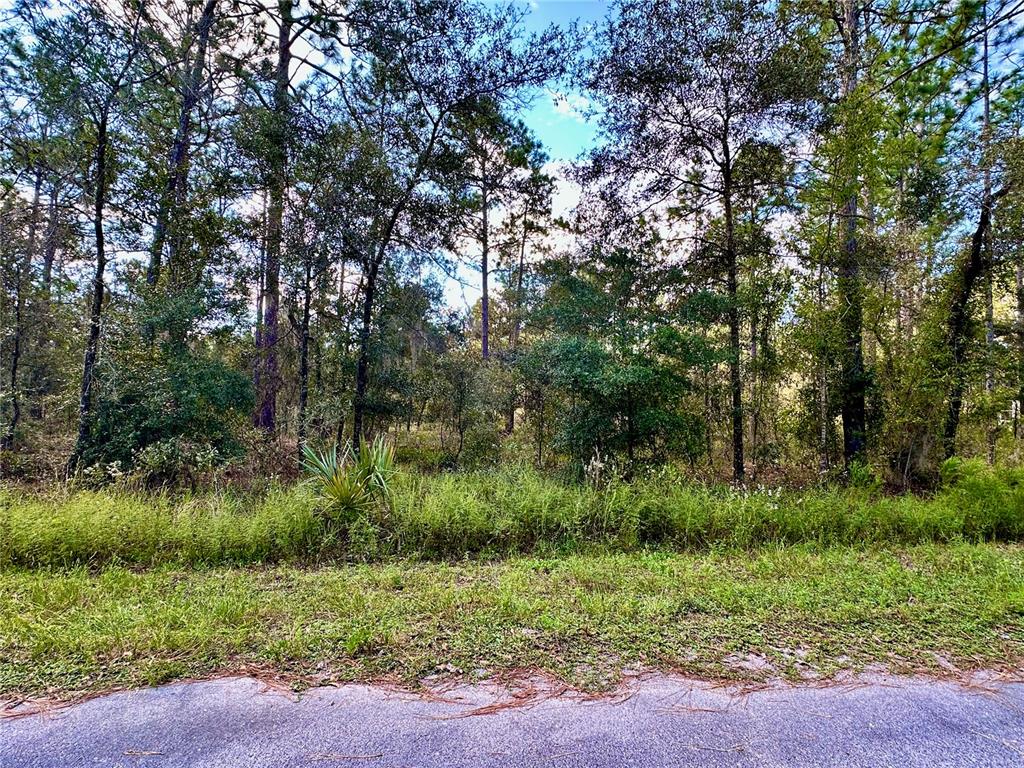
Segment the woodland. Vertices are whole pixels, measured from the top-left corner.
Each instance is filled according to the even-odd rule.
[[[363,441],[384,440],[402,462],[428,474],[522,464],[571,482],[644,476],[669,468],[685,481],[779,485],[873,483],[897,490],[934,488],[953,456],[1013,467],[1022,460],[1024,388],[1024,3],[1014,0],[672,0],[618,0],[600,20],[527,29],[531,6],[462,0],[82,0],[18,0],[3,10],[0,44],[0,267],[3,476],[28,485],[75,479],[92,486],[129,480],[144,487],[242,484],[296,476],[305,455],[354,460]],[[573,161],[552,162],[524,110],[552,94],[573,94],[598,139]]]
[[[539,671],[589,691],[613,688],[627,670],[666,670],[715,679],[818,681],[867,668],[950,676],[986,669],[1019,679],[1024,642],[1024,0],[616,0],[606,4],[436,0],[0,0],[0,701],[69,699],[166,681],[242,673],[294,688],[356,680],[419,687],[448,677],[504,680]]]

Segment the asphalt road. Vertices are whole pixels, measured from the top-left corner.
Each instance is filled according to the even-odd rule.
[[[844,768],[896,766],[1024,766],[1024,684],[991,680],[969,687],[944,682],[879,677],[826,687],[775,687],[750,693],[676,678],[658,677],[635,681],[617,696],[595,699],[554,691],[549,686],[513,692],[484,686],[459,688],[428,698],[366,686],[315,689],[297,699],[249,678],[172,685],[105,696],[71,707],[0,719],[0,767],[5,768],[71,768],[75,766],[215,767],[352,766],[391,767],[632,766],[840,766]]]

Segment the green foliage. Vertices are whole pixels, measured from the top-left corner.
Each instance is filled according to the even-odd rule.
[[[277,487],[259,498],[226,492],[197,495],[172,495],[164,493],[136,494],[114,488],[101,491],[84,491],[40,497],[19,496],[0,491],[0,562],[40,566],[63,566],[107,563],[154,564],[174,561],[185,564],[250,563],[316,558],[324,542],[323,524],[315,512],[315,499],[302,487],[286,490]]]
[[[306,444],[303,448],[303,466],[317,484],[320,494],[328,500],[332,514],[348,522],[367,510],[372,502],[369,490],[353,466],[350,446],[346,448],[339,458],[337,445],[332,445],[328,451],[317,451]]]
[[[167,13],[164,5],[22,1],[11,4],[0,31],[0,318],[0,440],[5,477],[30,483],[57,476],[72,453],[84,481],[198,485],[242,453],[253,379],[260,388],[260,425],[250,461],[298,442],[341,442],[353,430],[352,409],[366,435],[416,429],[437,438],[413,457],[423,470],[495,468],[531,441],[533,464],[600,484],[672,461],[688,462],[690,477],[719,477],[730,446],[737,476],[847,481],[858,490],[935,487],[942,458],[954,452],[1019,462],[1024,444],[1024,277],[1017,274],[1024,235],[1024,79],[1014,60],[1024,29],[1013,16],[975,0],[947,3],[939,13],[847,3],[840,19],[833,4],[742,0],[623,0],[576,28],[527,31],[517,7],[474,0],[354,4],[344,26],[307,3],[257,3],[242,17],[213,2],[196,15]],[[571,69],[576,76],[554,105],[596,120],[601,140],[575,163],[520,121],[522,99]],[[488,361],[482,361],[483,301],[465,309],[450,300],[458,263],[480,265],[488,278]],[[274,30],[289,28],[294,48],[366,66],[298,67]],[[334,480],[347,508],[363,508],[360,487],[343,473]],[[247,477],[270,482],[285,463],[268,459]],[[561,211],[570,178],[581,192],[573,212]],[[986,191],[992,193],[991,228],[980,227]],[[234,53],[240,34],[253,45],[241,60]]]
[[[687,404],[691,371],[711,355],[706,345],[689,328],[693,306],[674,297],[685,276],[667,262],[660,240],[652,228],[640,222],[621,243],[595,242],[572,260],[552,260],[545,266],[550,284],[542,316],[549,320],[554,334],[538,343],[522,360],[523,375],[535,390],[545,379],[560,398],[553,447],[570,456],[578,472],[593,455],[619,458],[630,473],[645,462],[660,462],[678,456],[692,458],[702,450],[703,423]]]
[[[303,446],[303,466],[317,485],[321,495],[328,500],[329,517],[333,522],[349,525],[376,509],[386,508],[392,497],[392,482],[396,474],[394,446],[379,437],[371,442],[362,441],[358,455],[354,456],[349,445],[339,454],[337,444],[325,451],[318,451],[307,445]]]
[[[414,687],[441,669],[465,676],[480,668],[496,675],[537,667],[585,688],[614,688],[626,666],[654,667],[715,678],[828,676],[876,662],[913,672],[951,662],[964,670],[1018,663],[1024,654],[1020,624],[1024,603],[1024,551],[1016,547],[958,544],[892,548],[767,547],[754,553],[731,551],[578,555],[554,558],[520,558],[499,562],[414,563],[309,568],[285,566],[201,569],[0,570],[0,696],[17,699],[156,684],[179,678],[203,678],[250,665],[276,668],[296,678],[333,681],[399,679]],[[772,667],[758,672],[738,669],[728,661],[737,654],[762,656]]]
[[[458,467],[476,467],[495,462],[500,456],[500,441],[496,424],[501,397],[500,381],[495,364],[483,361],[477,351],[470,349],[449,350],[436,360],[433,385],[433,414],[440,426],[440,444],[444,454],[442,465],[449,470]]]
[[[599,550],[628,551],[652,547],[680,550],[783,545],[843,546],[910,545],[932,542],[1024,541],[1024,476],[1017,470],[991,471],[974,461],[946,466],[947,484],[932,497],[886,496],[869,489],[789,491],[772,489],[751,491],[683,484],[667,470],[629,484],[613,480],[598,488],[562,483],[526,468],[426,477],[395,473],[391,446],[378,442],[361,451],[359,459],[340,460],[329,453],[307,453],[307,464],[320,485],[319,500],[304,486],[291,490],[273,490],[263,498],[222,493],[199,496],[133,495],[123,492],[80,492],[67,496],[29,496],[7,492],[0,496],[0,565],[61,567],[112,562],[152,565],[160,563],[199,564],[336,559],[372,560],[395,557],[454,558]],[[332,506],[323,514],[323,498]]]
[[[123,470],[138,469],[152,482],[176,482],[237,454],[242,448],[238,436],[252,408],[252,390],[248,377],[223,362],[205,354],[183,351],[177,353],[137,354],[127,350],[112,363],[103,367],[82,459],[83,466],[118,464]]]
[[[360,450],[355,462],[355,471],[374,498],[380,501],[387,501],[391,495],[391,484],[397,473],[395,465],[395,449],[393,445],[382,437],[377,437],[372,442],[361,441]]]

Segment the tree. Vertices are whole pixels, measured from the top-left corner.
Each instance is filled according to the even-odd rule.
[[[470,204],[468,213],[467,234],[480,248],[481,294],[481,350],[484,361],[490,358],[491,303],[490,278],[493,269],[492,252],[496,232],[495,215],[500,208],[507,211],[514,204],[512,198],[522,185],[521,177],[531,159],[532,140],[525,125],[503,115],[495,104],[483,101],[478,110],[461,118],[458,127],[467,163]],[[526,223],[524,219],[523,227],[525,239]]]
[[[105,287],[104,281],[108,258],[105,224],[118,130],[129,118],[136,89],[146,76],[140,57],[143,46],[143,14],[140,8],[130,7],[115,19],[100,4],[84,3],[56,16],[47,15],[38,6],[21,6],[20,15],[36,41],[37,50],[48,62],[51,73],[37,97],[73,115],[82,140],[89,149],[88,174],[84,182],[90,201],[95,259],[89,315],[89,329],[85,347],[78,411],[78,437],[68,465],[73,469],[77,464],[86,439],[93,399],[93,387],[99,350]]]
[[[152,287],[159,279],[169,226],[174,229],[170,240],[168,258],[172,260],[180,249],[182,234],[180,221],[188,216],[185,207],[196,110],[202,96],[207,67],[211,34],[218,19],[218,0],[204,0],[193,30],[180,44],[185,65],[173,68],[177,76],[170,79],[168,85],[175,90],[180,103],[176,128],[167,159],[166,180],[159,196],[157,216],[154,228],[146,279]]]
[[[355,26],[354,50],[368,58],[371,65],[355,73],[349,102],[354,105],[353,118],[365,135],[378,137],[381,155],[392,174],[384,187],[369,191],[380,205],[370,220],[366,242],[360,258],[362,301],[353,413],[353,446],[356,451],[363,434],[369,371],[372,328],[380,271],[398,243],[418,243],[419,248],[437,234],[437,223],[444,207],[443,191],[460,188],[459,168],[452,165],[459,116],[469,116],[486,106],[519,97],[525,88],[546,82],[562,70],[563,37],[552,29],[518,44],[520,13],[507,8],[493,10],[457,0],[445,0],[427,5],[396,3],[405,12],[398,27],[388,14],[362,19]],[[429,227],[420,227],[428,211],[432,220]]]
[[[1002,186],[993,186],[1002,169],[994,164],[991,143],[993,128],[991,116],[993,93],[1008,99],[1011,105],[1021,97],[1015,86],[1020,78],[1019,71],[1001,79],[1006,94],[1000,94],[990,75],[990,39],[999,26],[1013,17],[1004,2],[990,10],[988,1],[962,10],[960,29],[955,29],[949,47],[963,52],[961,65],[966,72],[970,72],[976,60],[981,74],[980,84],[967,92],[965,112],[980,103],[980,124],[976,143],[981,177],[980,202],[977,223],[961,262],[955,265],[950,290],[945,342],[951,364],[947,411],[943,429],[943,449],[946,459],[954,455],[966,384],[966,366],[969,349],[971,317],[970,301],[979,283],[985,290],[985,393],[991,399],[994,387],[992,352],[995,335],[993,319],[993,276],[995,265],[993,256],[992,223],[997,202],[1012,192],[1019,180],[1010,165]],[[987,452],[990,463],[995,461],[995,426],[988,425]],[[1020,30],[1010,27],[1001,42],[1009,46],[1022,35]],[[1013,108],[1004,106],[1000,111],[1012,113]],[[981,42],[979,46],[970,46],[973,41]]]
[[[739,0],[621,0],[598,36],[597,54],[586,77],[587,86],[602,100],[601,121],[609,142],[593,158],[592,176],[610,176],[618,189],[632,183],[633,205],[648,208],[671,202],[691,216],[715,206],[722,212],[722,233],[717,248],[728,301],[727,314],[732,434],[733,479],[741,482],[745,474],[743,390],[741,368],[739,285],[740,266],[735,209],[736,163],[742,146],[749,142],[784,137],[789,126],[807,110],[818,64],[794,29],[764,4]]]
[[[541,313],[550,325],[551,335],[534,346],[546,361],[541,367],[531,361],[529,368],[545,370],[562,397],[555,442],[580,470],[593,457],[620,459],[629,475],[643,463],[677,456],[692,458],[701,451],[704,426],[684,401],[690,390],[690,373],[710,351],[689,326],[700,317],[701,297],[689,297],[684,290],[685,272],[667,261],[663,241],[643,220],[621,231],[615,241],[583,238],[578,250],[550,260],[543,265],[548,287]]]

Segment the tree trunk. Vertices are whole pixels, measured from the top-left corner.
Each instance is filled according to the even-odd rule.
[[[370,258],[369,263],[365,262],[361,282],[363,293],[362,324],[360,329],[359,350],[356,374],[356,388],[353,406],[353,422],[352,443],[354,452],[358,452],[363,430],[366,405],[366,392],[368,385],[370,341],[376,285],[379,270],[386,256],[399,219],[410,201],[421,178],[427,162],[432,157],[438,137],[443,115],[436,117],[427,145],[420,154],[414,171],[406,186],[404,193],[391,210],[381,233],[379,241]]]
[[[996,455],[996,445],[998,433],[998,421],[992,400],[995,388],[995,375],[993,354],[995,336],[994,323],[991,225],[987,231],[984,239],[985,263],[985,347],[986,363],[984,387],[987,399],[988,416],[990,420],[986,430],[987,454],[987,463],[994,466]]]
[[[277,349],[279,332],[280,272],[283,230],[284,201],[286,189],[288,127],[289,117],[289,79],[291,59],[291,35],[293,0],[279,0],[280,21],[277,65],[275,75],[273,145],[270,150],[271,172],[266,233],[267,243],[264,276],[265,305],[259,352],[260,365],[258,401],[255,425],[270,435],[276,428],[276,404],[280,383]]]
[[[950,360],[950,381],[947,413],[944,426],[943,443],[945,459],[955,455],[957,433],[961,414],[963,397],[966,386],[966,373],[964,369],[966,358],[970,321],[969,302],[975,286],[985,272],[984,245],[991,224],[992,210],[996,200],[1008,193],[1010,186],[1006,186],[983,199],[978,225],[972,236],[971,244],[966,261],[956,272],[951,292],[951,300],[946,339]]]
[[[844,460],[848,470],[851,463],[862,460],[865,449],[866,417],[865,395],[866,391],[866,378],[863,353],[863,288],[858,257],[858,246],[856,234],[857,196],[851,196],[843,207],[844,233],[837,284],[837,289],[842,309],[840,322],[844,342],[842,352],[841,370],[842,394],[841,410],[844,442]]]
[[[995,461],[997,433],[997,416],[991,404],[995,386],[995,375],[993,354],[995,334],[994,328],[993,285],[993,256],[991,225],[987,228],[983,239],[985,280],[985,330],[986,352],[985,388],[991,420],[987,430],[987,458],[989,465],[994,465]],[[987,2],[982,2],[982,23],[985,29],[983,36],[982,83],[983,109],[982,144],[984,176],[983,196],[987,199],[991,196],[992,190],[991,174],[988,154],[990,139],[990,92],[989,69],[989,44]]]
[[[723,200],[726,234],[726,249],[727,291],[729,300],[728,319],[730,356],[729,361],[729,369],[731,400],[733,474],[734,481],[738,483],[743,481],[745,473],[744,450],[744,435],[741,368],[740,315],[738,300],[738,261],[732,200],[732,170],[727,143],[723,143],[724,163],[723,172]]]
[[[311,287],[311,270],[307,254],[307,262],[305,266],[305,275],[300,335],[299,386],[298,437],[298,448],[300,461],[307,436],[306,419],[309,385],[309,356]]]
[[[44,296],[48,301],[51,292],[53,268],[59,243],[59,203],[60,187],[59,182],[55,181],[51,184],[48,201],[47,226],[44,239],[42,281]]]
[[[829,423],[827,365],[826,355],[822,353],[817,377],[818,430],[819,446],[819,471],[822,475],[828,472],[831,465],[829,453],[828,429]],[[817,299],[817,308],[819,313],[824,313],[825,295],[824,270],[824,264],[819,260],[816,291]]]
[[[1018,264],[1015,270],[1016,325],[1017,359],[1017,400],[1014,418],[1014,437],[1020,440],[1020,423],[1024,409],[1024,266]]]
[[[264,318],[266,259],[267,201],[265,192],[263,193],[261,207],[261,231],[260,246],[257,258],[257,267],[256,271],[257,287],[254,335],[254,346],[257,352],[252,368],[253,391],[258,397],[262,391],[262,343]]]
[[[352,441],[353,451],[358,453],[363,433],[366,393],[368,385],[370,342],[376,283],[382,256],[374,259],[365,277],[363,288],[363,301],[359,339],[359,354],[357,363],[355,396],[354,400]]]
[[[840,324],[843,341],[841,365],[841,413],[843,428],[844,461],[847,471],[852,463],[862,460],[866,447],[866,379],[863,351],[863,288],[857,236],[858,202],[860,194],[859,174],[855,166],[846,180],[849,190],[841,214],[843,238],[840,249],[837,289],[841,310]],[[858,83],[860,54],[859,39],[860,10],[855,0],[844,0],[844,19],[845,73],[843,97],[848,99],[853,95]]]
[[[514,354],[517,349],[523,318],[523,308],[525,301],[523,290],[524,286],[525,256],[529,229],[528,204],[524,205],[522,226],[523,231],[521,240],[515,291],[516,303],[513,314],[509,342],[510,352]],[[505,434],[512,434],[515,427],[515,418],[516,404],[514,399],[506,415]]]
[[[206,0],[196,28],[196,54],[186,78],[177,128],[169,156],[167,180],[160,200],[146,279],[150,286],[157,284],[162,264],[163,250],[170,222],[178,220],[184,213],[182,209],[187,187],[189,156],[192,128],[192,117],[199,100],[207,53],[209,39],[215,16],[217,0]],[[168,260],[171,264],[180,248],[181,235],[180,227],[175,224],[170,239]]]
[[[50,183],[47,207],[47,223],[42,246],[42,259],[41,292],[37,314],[39,329],[35,344],[42,353],[40,358],[31,370],[30,385],[35,396],[31,404],[30,412],[33,418],[43,418],[45,414],[45,396],[53,392],[53,364],[51,356],[53,349],[51,303],[52,277],[54,264],[58,247],[59,225],[59,183],[55,180]]]
[[[482,214],[481,229],[481,256],[482,286],[481,307],[482,359],[489,360],[489,227],[488,206],[489,204],[485,164],[481,171]]]
[[[516,305],[510,335],[510,345],[512,352],[517,348],[523,319],[523,307],[525,302],[524,289],[525,257],[529,228],[528,215],[528,206],[524,206],[523,219],[523,231],[521,240],[516,281]]]
[[[756,482],[758,475],[758,443],[760,435],[760,403],[758,387],[758,327],[756,310],[750,314],[750,360],[748,376],[751,387],[749,403],[749,410],[751,420],[749,438],[752,456],[751,462],[752,466],[751,471],[752,482]]]
[[[95,158],[95,175],[93,209],[93,223],[96,253],[96,264],[93,282],[88,335],[83,364],[83,371],[80,394],[77,439],[68,467],[69,471],[73,471],[80,460],[88,434],[89,419],[92,403],[92,388],[98,356],[104,293],[104,276],[107,258],[105,248],[104,215],[107,190],[107,116],[104,112],[97,127]]]
[[[26,296],[31,280],[31,265],[35,254],[40,210],[40,199],[42,180],[42,172],[37,167],[34,184],[27,245],[22,258],[17,265],[15,281],[15,308],[14,329],[9,374],[9,382],[12,405],[11,419],[4,433],[0,438],[0,449],[10,449],[14,443],[14,438],[21,414],[21,402],[18,378],[25,332]]]

